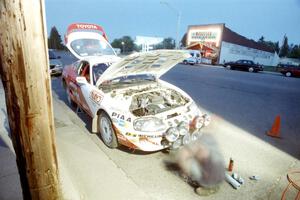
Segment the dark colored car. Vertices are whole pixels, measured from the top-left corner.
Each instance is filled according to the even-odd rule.
[[[51,49],[48,50],[49,58],[49,62],[50,74],[53,75],[61,75],[63,70],[63,66],[61,60],[60,62],[61,57],[60,56],[56,56],[53,50]]]
[[[288,77],[295,76],[300,76],[300,65],[296,66],[298,65],[284,64],[279,64],[278,67],[279,72]]]
[[[238,60],[234,62],[227,62],[222,65],[228,69],[231,69],[246,70],[250,72],[254,72],[263,71],[263,66],[258,64],[255,64],[253,61],[249,60]]]

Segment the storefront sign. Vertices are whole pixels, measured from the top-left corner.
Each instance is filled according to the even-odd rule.
[[[211,39],[209,40],[213,39],[216,39],[217,37],[217,33],[215,32],[205,32],[207,31],[202,32],[196,31],[197,32],[192,32],[191,34],[191,38],[193,39],[202,40]]]

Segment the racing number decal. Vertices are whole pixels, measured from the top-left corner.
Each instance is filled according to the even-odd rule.
[[[90,94],[90,99],[97,104],[98,104],[99,106],[102,101],[103,97],[104,96],[95,90],[92,90]]]

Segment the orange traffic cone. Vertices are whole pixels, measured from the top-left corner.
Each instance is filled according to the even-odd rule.
[[[273,137],[280,138],[280,117],[281,116],[277,115],[271,129],[268,131],[267,130],[267,135]]]

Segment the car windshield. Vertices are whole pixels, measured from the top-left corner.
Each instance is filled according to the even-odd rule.
[[[115,53],[111,46],[109,45],[105,39],[101,38],[99,39],[78,39],[71,42],[71,47],[75,52],[81,56],[91,56],[110,55],[115,55]]]
[[[93,82],[95,86],[96,82],[99,78],[109,66],[108,64],[102,63],[98,63],[100,64],[96,64],[92,67],[93,75]]]

